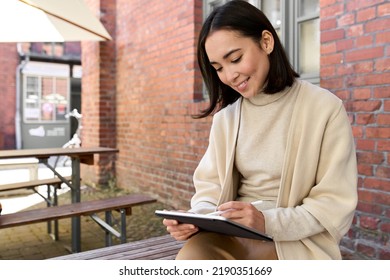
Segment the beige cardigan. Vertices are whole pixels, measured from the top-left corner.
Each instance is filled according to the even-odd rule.
[[[287,145],[277,203],[277,208],[265,211],[266,228],[268,223],[278,223],[281,231],[296,230],[300,229],[292,229],[291,218],[299,215],[298,207],[302,207],[317,219],[326,230],[321,233],[314,233],[299,240],[280,240],[274,239],[279,259],[341,259],[339,244],[342,237],[349,230],[357,203],[357,169],[355,148],[349,120],[341,100],[328,91],[304,81],[297,81],[297,98],[288,135]],[[216,206],[236,198],[239,181],[239,175],[234,166],[235,148],[240,119],[241,99],[215,114],[210,133],[209,146],[194,173],[194,183],[196,191],[191,201],[191,211],[199,213],[207,213],[215,210]]]

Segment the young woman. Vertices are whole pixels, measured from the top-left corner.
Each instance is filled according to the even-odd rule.
[[[171,235],[178,240],[188,240],[179,253],[176,259],[341,259],[339,242],[351,225],[357,201],[357,172],[354,142],[348,117],[341,100],[327,90],[298,79],[298,75],[292,68],[274,29],[264,14],[246,1],[231,1],[213,11],[203,25],[198,44],[198,60],[210,97],[210,106],[198,117],[205,117],[214,113],[208,147],[194,174],[195,193],[192,199],[190,212],[207,213],[217,210],[225,211],[222,216],[265,233],[272,237],[274,241],[262,241],[229,236],[221,234],[201,231],[195,226],[167,219],[163,221]],[[252,201],[261,201],[253,207]]]

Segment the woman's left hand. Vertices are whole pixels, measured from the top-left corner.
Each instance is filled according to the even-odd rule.
[[[231,201],[220,205],[218,208],[219,211],[226,211],[220,215],[248,227],[253,228],[261,232],[265,232],[265,222],[264,217],[261,211],[257,210],[251,203],[238,201]]]

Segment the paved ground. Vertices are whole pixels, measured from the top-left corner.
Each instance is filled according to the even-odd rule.
[[[54,241],[47,233],[47,223],[40,223],[4,229],[0,229],[0,260],[41,260],[71,253],[69,249],[71,245],[71,219],[63,219],[59,221],[59,234],[60,240]],[[127,233],[128,241],[133,241],[166,234],[165,228],[161,225],[161,218],[154,216],[154,210],[165,208],[162,204],[157,202],[152,204],[134,207],[132,215],[127,217]],[[81,237],[82,241],[81,246],[83,251],[99,248],[105,246],[104,233],[102,229],[92,220],[88,217],[81,217]],[[91,200],[121,194],[119,190],[97,190],[84,186],[82,193],[82,200]],[[70,192],[62,194],[59,198],[59,204],[70,203]],[[46,207],[45,203],[41,202],[24,210]],[[9,197],[0,196],[0,202],[3,201],[6,206],[5,202]],[[22,193],[24,198],[27,193]],[[18,197],[14,195],[11,197]]]

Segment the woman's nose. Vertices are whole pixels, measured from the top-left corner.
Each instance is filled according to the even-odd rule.
[[[237,79],[239,75],[239,73],[233,69],[230,69],[226,71],[226,78],[227,82],[231,84],[235,82]]]

